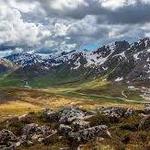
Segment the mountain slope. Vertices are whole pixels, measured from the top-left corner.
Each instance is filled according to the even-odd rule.
[[[100,78],[102,77],[113,82],[122,82],[130,84],[136,83],[137,84],[144,84],[148,86],[150,82],[150,38],[144,38],[130,45],[127,41],[118,41],[113,44],[104,46],[96,50],[91,52],[83,51],[72,51],[67,53],[63,51],[61,54],[51,55],[44,57],[40,56],[42,55],[24,53],[20,54],[16,54],[5,57],[5,59],[19,66],[10,76],[13,77],[18,78],[22,80],[30,82],[33,86],[48,86],[62,84],[67,83],[88,80],[86,79]],[[5,69],[2,70],[5,71]]]
[[[9,73],[7,72],[12,72],[16,70],[17,70],[18,66],[16,64],[11,61],[7,59],[0,59],[0,74],[7,73],[5,72]]]

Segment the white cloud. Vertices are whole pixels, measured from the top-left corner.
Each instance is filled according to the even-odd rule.
[[[99,2],[100,2],[102,7],[114,10],[125,6],[135,5],[136,4],[140,2],[137,0],[99,0]],[[149,1],[147,0],[141,0],[144,2],[145,1]]]
[[[110,8],[111,9],[115,9],[121,7],[122,7],[126,4],[126,0],[116,0],[118,1],[114,0],[102,0],[101,3],[102,7]]]
[[[44,46],[49,48],[55,46],[56,42],[56,41],[51,40],[47,40],[46,42],[45,40]]]
[[[64,9],[77,9],[79,5],[88,6],[88,2],[87,4],[85,0],[50,0],[52,1],[47,1],[49,5],[50,8],[58,10],[64,11]]]
[[[54,31],[57,37],[58,36],[66,36],[67,34],[68,28],[69,30],[70,25],[66,25],[63,23],[56,23],[54,26]]]
[[[38,1],[27,2],[18,0],[5,0],[7,1],[7,5],[11,7],[12,8],[14,8],[24,13],[32,12],[33,11],[40,6],[40,2],[39,4]]]
[[[87,16],[81,20],[77,21],[74,21],[74,24],[73,22],[69,29],[69,31],[71,34],[75,34],[88,36],[96,33],[97,31],[97,25],[95,16],[94,16],[88,15],[90,16]]]
[[[3,5],[0,5],[0,44],[7,43],[11,44],[12,45],[22,45],[31,46],[39,45],[43,39],[51,35],[50,31],[41,24],[30,23],[23,20],[22,16],[19,10],[12,8],[7,5],[3,3]]]

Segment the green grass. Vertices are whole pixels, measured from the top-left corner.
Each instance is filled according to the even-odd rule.
[[[107,81],[102,79],[103,78],[97,78],[99,79],[85,81],[83,82],[77,82],[74,84],[69,83],[69,84],[62,85],[49,88],[48,87],[48,91],[58,94],[71,97],[76,97],[80,98],[81,97],[85,99],[89,99],[94,100],[111,102],[118,103],[130,103],[128,102],[135,103],[139,103],[144,101],[144,99],[140,96],[141,92],[139,91],[134,91],[130,90],[126,84],[121,84],[113,83],[113,84]],[[124,93],[125,95],[125,96],[123,95]]]
[[[53,72],[47,75],[41,77],[37,77],[28,81],[29,85],[33,88],[46,88],[48,92],[53,93],[57,95],[60,95],[72,97],[82,97],[82,98],[95,100],[113,102],[117,103],[136,102],[142,102],[145,100],[140,96],[142,92],[138,91],[133,91],[129,89],[128,88],[126,84],[112,83],[108,82],[105,78],[100,77],[96,79],[90,78],[86,79],[84,79],[80,76],[79,78],[77,75],[79,73],[69,72],[67,75],[65,69],[63,74],[62,72],[61,74],[62,70],[57,71],[59,72]],[[14,75],[11,75],[7,74],[2,76],[0,76],[0,87],[12,87],[10,86],[19,87],[24,87],[25,85],[25,81],[21,80],[21,79]]]
[[[0,87],[8,87],[12,86],[17,87],[22,87],[24,84],[23,80],[20,79],[14,76],[10,76],[10,74],[8,73],[6,74],[0,74]]]

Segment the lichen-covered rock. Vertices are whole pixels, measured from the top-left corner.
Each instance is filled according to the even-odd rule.
[[[133,109],[129,108],[128,108],[124,114],[124,117],[129,117],[133,115],[135,113]]]
[[[90,123],[86,121],[82,120],[77,120],[73,122],[72,125],[73,129],[76,131],[83,129],[88,128],[90,127]]]
[[[31,114],[25,114],[21,116],[15,116],[6,120],[6,125],[7,127],[12,126],[18,126],[20,123],[20,126],[24,124],[29,124],[34,122],[34,119]]]
[[[51,135],[56,132],[53,130],[51,130],[51,128],[47,126],[39,126],[38,124],[32,123],[33,124],[28,124],[23,128],[23,132],[20,142],[23,144],[27,144],[28,146],[28,143],[42,142],[46,140],[46,139],[50,139]]]
[[[140,120],[139,125],[139,129],[145,130],[149,130],[150,128],[150,114],[144,115],[146,114],[141,114],[142,119]]]
[[[150,114],[150,104],[145,104],[144,112],[147,114]]]
[[[100,126],[96,126],[89,128],[81,130],[80,130],[77,132],[70,132],[68,135],[69,140],[73,141],[71,142],[83,143],[88,141],[97,137],[111,137],[109,130],[108,132],[108,127],[104,125],[98,125]]]
[[[69,134],[68,133],[72,131],[72,128],[70,126],[62,124],[60,124],[59,128],[59,132],[63,135],[65,136]]]
[[[22,132],[24,133],[22,134],[27,136],[27,138],[32,135],[38,131],[38,124],[32,123],[30,124],[25,125],[25,127],[24,127]]]
[[[91,112],[87,112],[77,107],[66,107],[57,111],[55,111],[48,109],[44,109],[42,113],[42,116],[50,122],[58,122],[60,124],[69,124],[76,120],[82,119],[82,120],[91,115],[92,114]]]
[[[42,113],[42,117],[43,117],[49,121],[50,122],[57,122],[58,121],[60,117],[58,112],[56,110],[56,112],[50,109],[44,109]]]
[[[88,113],[76,107],[68,107],[63,109],[59,112],[60,114],[60,116],[59,123],[63,124],[67,124],[72,122],[78,119],[84,119],[85,116],[89,114]]]
[[[18,141],[18,139],[11,131],[7,130],[3,129],[5,130],[0,131],[0,149],[3,150],[8,150],[6,149],[11,150],[12,150],[16,148],[17,145],[16,144]]]
[[[133,110],[128,108],[127,110],[127,108],[117,107],[110,107],[106,108],[103,108],[99,110],[99,112],[108,117],[108,119],[109,117],[111,121],[117,121],[121,118],[124,117],[128,117],[132,115],[133,115],[134,111]]]

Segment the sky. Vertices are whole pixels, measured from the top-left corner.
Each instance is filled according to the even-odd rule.
[[[101,46],[105,44],[113,42],[117,40],[126,40],[130,42],[135,41],[140,38],[146,37],[150,37],[150,0],[0,0],[0,56],[8,55],[14,53],[29,51],[34,51],[40,53],[47,54],[57,52],[76,50],[83,49],[87,49],[91,50]]]

